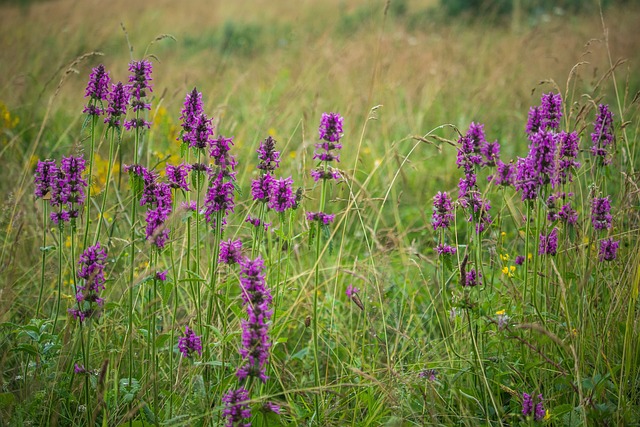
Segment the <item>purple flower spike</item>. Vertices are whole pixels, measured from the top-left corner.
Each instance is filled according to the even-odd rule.
[[[497,161],[499,161],[500,153],[500,145],[498,141],[490,142],[485,142],[481,147],[480,151],[484,158],[483,162],[483,166],[488,166],[492,167],[495,166]]]
[[[185,101],[181,113],[180,119],[182,122],[182,131],[180,137],[177,139],[189,144],[190,142],[189,136],[197,125],[198,119],[204,112],[202,99],[202,95],[195,87],[192,91],[186,95]]]
[[[234,171],[237,163],[235,157],[229,154],[231,147],[233,144],[233,138],[226,138],[220,135],[218,138],[211,141],[210,148],[211,148],[210,155],[214,161],[215,165],[228,172]]]
[[[592,199],[591,213],[592,217],[592,224],[595,230],[599,230],[610,229],[612,226],[612,217],[610,213],[611,209],[610,201],[608,196],[604,198],[596,198]]]
[[[521,255],[517,255],[515,259],[515,264],[521,266],[524,264],[525,258],[525,257]]]
[[[326,141],[331,142],[337,142],[341,139],[343,130],[343,118],[337,113],[323,113],[320,124],[319,129],[319,138]]]
[[[265,140],[260,143],[260,147],[257,151],[258,157],[260,161],[257,167],[260,170],[267,172],[267,173],[272,172],[279,167],[280,161],[280,152],[275,150],[275,145],[276,141],[269,135]]]
[[[34,177],[35,191],[34,193],[37,198],[43,198],[52,190],[58,175],[58,169],[55,161],[51,160],[47,160],[43,161],[38,161]]]
[[[210,119],[203,113],[194,118],[190,125],[190,131],[182,135],[183,142],[187,143],[189,147],[202,150],[211,145],[211,141],[214,131]]]
[[[504,187],[508,187],[513,185],[515,181],[516,171],[516,167],[511,163],[503,163],[499,158],[496,162],[496,173],[488,178],[494,185]]]
[[[248,404],[249,398],[249,394],[247,390],[243,388],[239,388],[238,390],[229,390],[222,398],[223,403],[225,404],[221,415],[227,420],[225,427],[251,427],[251,422],[244,422],[251,418],[251,412]]]
[[[112,86],[112,90],[108,95],[109,104],[107,110],[107,116],[104,121],[111,128],[120,128],[121,124],[120,119],[126,115],[127,110],[130,100],[129,87],[124,85],[120,82]]]
[[[307,220],[313,222],[311,221],[316,221],[321,222],[325,225],[328,225],[333,222],[335,218],[335,214],[328,214],[321,212],[307,212]]]
[[[340,172],[336,169],[328,167],[326,171],[322,167],[313,169],[310,171],[311,178],[312,177],[315,183],[321,180],[330,180],[330,179],[338,181],[342,178],[341,177]]]
[[[469,270],[464,277],[463,287],[474,287],[478,285],[479,285],[482,274],[474,268],[474,269]]]
[[[234,190],[235,188],[233,182],[224,179],[224,173],[220,172],[211,182],[206,195],[204,203],[205,211],[205,218],[207,223],[214,227],[223,227],[226,223],[226,217],[230,212],[234,212],[235,205],[234,198]],[[222,212],[222,224],[216,224],[216,215],[218,212]]]
[[[239,239],[234,241],[230,239],[227,241],[221,241],[220,244],[219,262],[224,263],[230,265],[238,263],[242,260],[242,243]]]
[[[557,180],[559,184],[564,184],[572,182],[572,169],[577,169],[582,165],[576,160],[579,150],[579,135],[575,132],[569,133],[561,132],[557,134],[559,149],[558,173]]]
[[[166,176],[168,181],[171,188],[176,189],[180,188],[185,191],[189,191],[189,186],[187,182],[188,173],[191,169],[191,165],[185,163],[175,166],[168,164],[166,167]]]
[[[418,377],[423,379],[427,379],[430,381],[436,381],[437,377],[438,371],[434,369],[426,369],[424,370],[423,370],[418,373]]]
[[[88,247],[81,255],[78,263],[79,265],[77,276],[84,281],[77,285],[77,291],[76,298],[77,306],[68,310],[71,315],[82,322],[88,318],[97,318],[101,314],[98,308],[103,306],[103,300],[100,296],[100,292],[105,289],[105,284],[104,269],[106,265],[107,254],[98,241],[96,245]]]
[[[558,240],[558,228],[554,227],[552,231],[548,235],[540,234],[540,240],[538,254],[541,255],[549,255],[554,256],[557,254]]]
[[[251,187],[251,193],[254,201],[259,201],[268,204],[271,192],[271,188],[275,181],[272,175],[268,174],[264,174],[252,180]]]
[[[200,356],[202,355],[202,349],[201,338],[192,330],[186,325],[184,336],[180,337],[178,341],[178,347],[183,356],[188,358],[192,357],[195,352]]]
[[[438,244],[434,249],[438,254],[439,256],[448,255],[453,255],[457,252],[457,248],[452,246],[443,244]]]
[[[616,259],[618,247],[619,247],[619,241],[616,241],[611,238],[604,239],[600,242],[599,253],[599,262],[608,261],[612,261]]]
[[[147,96],[147,91],[152,92],[151,80],[152,65],[150,61],[144,60],[131,62],[129,65],[129,70],[131,74],[129,77],[130,87],[132,96],[135,98],[132,102],[133,111],[135,112],[143,110],[150,110],[150,105],[141,100]]]
[[[434,198],[433,208],[432,223],[435,232],[439,228],[445,229],[449,227],[452,221],[454,221],[455,217],[453,213],[453,205],[451,197],[445,192],[438,192]]]
[[[602,158],[602,164],[607,164],[611,162],[608,156],[607,147],[612,144],[614,140],[613,119],[613,115],[607,104],[600,104],[598,107],[598,113],[594,125],[594,133],[591,134],[592,144],[591,151],[592,155]]]
[[[338,113],[323,113],[319,129],[319,137],[322,142],[315,144],[316,149],[314,152],[313,159],[318,159],[323,162],[340,161],[340,155],[333,152],[339,150],[343,147],[339,142],[342,136],[343,119]]]
[[[109,89],[109,84],[110,80],[109,73],[105,71],[105,67],[101,64],[92,70],[87,87],[86,86],[85,96],[90,98],[89,104],[84,108],[83,113],[86,113],[91,116],[101,116],[104,111],[99,105],[102,101],[106,100]]]
[[[558,130],[562,116],[562,98],[560,94],[555,94],[550,92],[541,96],[541,114],[543,118],[542,125],[544,129],[549,130],[551,129]]]
[[[242,321],[242,346],[239,352],[244,361],[243,365],[238,369],[236,375],[241,381],[249,377],[256,377],[264,383],[267,379],[266,372],[266,365],[268,361],[271,344],[269,336],[270,321],[272,314],[270,306],[272,299],[271,293],[265,282],[264,261],[259,257],[253,260],[247,258],[241,261],[240,283],[242,291],[242,300],[247,312],[248,318]]]
[[[346,296],[349,298],[354,298],[360,291],[360,289],[350,284],[347,287],[346,292]]]
[[[533,401],[532,396],[527,393],[523,393],[523,402],[522,413],[525,417],[531,415],[533,410]]]
[[[283,212],[294,207],[295,201],[295,196],[292,189],[293,183],[293,179],[289,177],[275,180],[271,183],[270,188],[268,207],[278,212]]]

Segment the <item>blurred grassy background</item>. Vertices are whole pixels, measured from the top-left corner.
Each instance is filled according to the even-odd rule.
[[[614,3],[603,10],[612,58],[607,57],[601,14],[596,2],[583,2],[577,13],[563,8],[526,7],[515,24],[511,14],[498,15],[482,8],[483,16],[473,19],[474,11],[452,16],[435,1],[336,0],[295,2],[267,0],[224,2],[195,1],[113,2],[59,0],[31,2],[5,2],[0,5],[0,100],[18,124],[3,131],[6,136],[1,160],[11,165],[0,170],[2,191],[15,192],[13,176],[20,172],[26,180],[36,159],[68,154],[80,139],[84,88],[91,68],[102,61],[115,81],[128,78],[127,62],[141,57],[156,35],[173,35],[151,44],[147,53],[155,55],[152,145],[147,150],[147,160],[178,153],[175,131],[184,95],[195,85],[204,94],[205,110],[216,119],[219,133],[234,136],[241,164],[240,180],[253,168],[253,149],[269,132],[277,138],[291,162],[283,166],[299,177],[312,150],[318,118],[323,111],[340,111],[345,117],[345,150],[342,168],[354,170],[356,143],[374,105],[381,105],[364,136],[357,165],[360,171],[370,171],[375,164],[384,164],[370,187],[385,193],[388,183],[412,145],[408,136],[420,135],[445,122],[465,129],[471,120],[484,123],[488,139],[499,139],[505,159],[525,154],[527,144],[523,131],[529,106],[537,104],[541,91],[554,88],[544,80],[553,80],[570,102],[586,92],[603,97],[603,102],[614,103],[611,84],[598,86],[598,81],[620,57],[629,60],[616,68],[621,83],[627,84],[630,98],[640,87],[640,75],[629,72],[640,62],[640,39],[634,36],[640,17],[638,2]],[[435,191],[454,188],[458,178],[450,172],[454,150],[425,149],[412,154],[411,173],[401,175],[402,213],[411,222],[424,223],[424,208]],[[42,130],[42,138],[37,139],[47,105],[68,65],[77,57],[91,51],[103,52],[78,64],[58,92]],[[578,73],[567,91],[567,77],[578,62]],[[363,181],[369,172],[357,172],[355,178]],[[129,52],[123,24],[134,52]],[[450,129],[439,134],[455,139]],[[525,6],[544,2],[523,2]]]

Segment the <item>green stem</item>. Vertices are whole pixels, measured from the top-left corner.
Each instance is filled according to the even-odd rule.
[[[94,240],[95,244],[99,239],[102,225],[105,220],[104,216],[106,201],[108,194],[112,171],[112,166],[114,161],[115,143],[115,135],[118,128],[113,128],[112,130],[110,142],[109,155],[108,167],[107,174],[103,196],[101,204],[101,208],[99,213],[100,217],[98,221],[98,224]]]
[[[46,250],[47,222],[47,205],[46,201],[43,201],[43,220],[42,227],[43,225],[42,243],[42,255],[41,270],[40,287],[37,305],[35,318],[39,318],[40,310],[42,299],[43,291],[45,284],[45,268],[47,251]],[[55,333],[55,331],[52,332]]]
[[[97,115],[92,115],[91,124],[91,143],[88,180],[86,203],[85,230],[83,242],[83,248],[87,248],[88,241],[90,218],[91,196],[91,190],[93,179],[93,166],[94,162],[95,140],[95,130],[98,117]]]

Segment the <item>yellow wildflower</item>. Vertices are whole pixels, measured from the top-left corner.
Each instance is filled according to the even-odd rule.
[[[503,309],[498,311],[495,314],[499,316],[505,315],[506,311]]]
[[[509,254],[500,254],[500,259],[504,262],[505,262],[509,261],[510,257],[509,258]]]

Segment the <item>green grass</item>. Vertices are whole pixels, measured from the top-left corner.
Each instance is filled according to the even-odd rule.
[[[222,425],[223,393],[239,386],[235,373],[240,364],[242,306],[239,268],[211,264],[219,236],[180,210],[169,218],[170,245],[157,253],[145,239],[145,206],[132,215],[133,196],[127,174],[114,171],[104,211],[110,219],[99,240],[108,250],[104,312],[99,319],[81,324],[65,313],[73,304],[73,268],[83,247],[85,216],[73,236],[42,220],[44,202],[33,197],[33,173],[37,160],[90,152],[89,126],[83,124],[84,88],[91,68],[102,62],[115,80],[126,79],[130,53],[120,20],[125,24],[134,60],[153,53],[152,127],[141,143],[140,164],[159,170],[180,162],[179,117],[185,94],[195,86],[203,93],[204,107],[221,134],[234,137],[233,155],[238,156],[236,206],[222,237],[242,239],[247,256],[252,250],[263,257],[275,307],[267,382],[244,383],[251,391],[252,426],[291,426],[536,425],[522,415],[523,393],[544,396],[549,425],[631,425],[640,422],[640,347],[638,343],[639,237],[638,146],[638,41],[633,36],[640,9],[611,6],[602,18],[596,13],[559,17],[514,31],[477,22],[445,22],[438,11],[430,20],[419,2],[392,2],[385,16],[385,2],[345,3],[336,0],[292,8],[285,2],[193,3],[188,10],[166,5],[97,9],[92,6],[39,1],[28,8],[0,5],[0,40],[12,46],[0,53],[0,188],[5,195],[0,211],[0,425]],[[469,212],[457,204],[455,226],[445,236],[459,251],[449,259],[439,258],[434,250],[442,235],[431,227],[434,194],[445,190],[457,199],[456,142],[472,121],[484,123],[488,141],[499,140],[504,162],[527,155],[526,121],[529,108],[549,91],[562,93],[565,111],[560,129],[580,131],[581,167],[568,187],[580,219],[575,227],[561,226],[558,255],[537,256],[538,235],[549,228],[542,203],[533,206],[531,227],[524,226],[527,207],[513,188],[502,191],[487,183],[488,170],[478,172],[479,191],[491,202],[492,225],[478,237],[467,221]],[[266,135],[273,135],[282,154],[281,174],[305,189],[302,204],[290,217],[268,213],[271,230],[259,240],[244,219],[261,211],[251,200],[250,181],[258,175],[256,149]],[[320,115],[326,111],[340,112],[346,120],[340,167],[344,180],[328,186],[326,210],[337,217],[321,234],[318,252],[304,213],[319,209],[322,188],[309,177]],[[593,168],[590,136],[597,103],[608,103],[614,113],[616,142],[608,168]],[[614,228],[596,234],[591,225],[591,198],[610,194]],[[182,358],[176,344],[186,324],[207,338],[203,357]],[[99,126],[94,174],[104,187],[110,144]],[[621,242],[616,261],[599,263],[597,241],[608,235]],[[475,267],[483,271],[483,286],[462,288],[461,271]],[[126,131],[119,145],[123,164],[133,163],[133,135]],[[94,236],[103,194],[92,194],[90,237]],[[129,348],[129,297],[133,297],[133,355]],[[44,249],[43,310],[36,314]],[[261,410],[267,400],[282,405],[280,416]],[[72,374],[76,361],[97,372],[87,376]],[[359,288],[359,305],[345,295],[348,284]],[[514,259],[532,252],[528,273]],[[168,281],[154,284],[155,271],[168,269]],[[62,313],[54,328],[54,310],[60,296]],[[433,381],[420,375],[430,369],[438,371]],[[131,359],[135,384],[127,384]],[[208,285],[216,268],[215,291]],[[82,53],[103,52],[76,60]],[[91,341],[86,361],[81,354]],[[193,260],[198,245],[199,268]],[[57,295],[59,272],[63,288]]]

